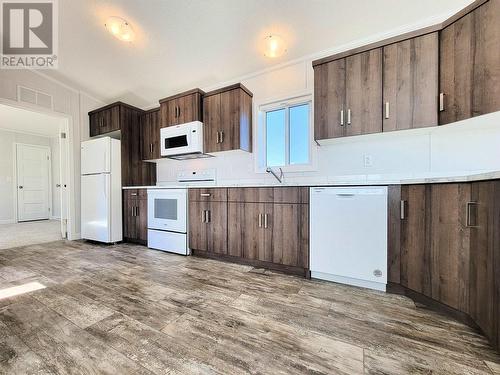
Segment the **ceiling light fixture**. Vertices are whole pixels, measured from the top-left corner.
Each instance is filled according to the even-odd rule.
[[[268,35],[264,40],[264,55],[267,57],[274,58],[282,56],[283,54],[287,52],[286,45],[282,37],[278,35]]]
[[[125,20],[119,17],[114,16],[108,18],[105,24],[106,29],[114,36],[118,39],[127,42],[133,41],[135,34],[130,24]]]

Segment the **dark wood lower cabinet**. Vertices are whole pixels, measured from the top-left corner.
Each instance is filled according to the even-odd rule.
[[[133,242],[143,244],[147,244],[147,193],[145,189],[129,189],[123,191],[123,237],[126,242]]]
[[[421,301],[426,299],[436,306],[442,306],[444,310],[467,322],[474,322],[487,336],[494,347],[500,349],[500,180],[469,183],[459,183],[401,186],[401,198],[404,205],[401,223],[400,285],[405,288],[406,294]]]
[[[290,188],[255,188],[230,189],[225,195],[218,189],[190,189],[189,215],[190,225],[190,247],[195,255],[207,256],[307,276],[309,265],[309,210],[307,188]],[[205,211],[210,210],[208,225]],[[207,200],[220,198],[221,202]]]
[[[227,202],[194,201],[189,201],[189,248],[197,250],[217,254],[227,254]]]

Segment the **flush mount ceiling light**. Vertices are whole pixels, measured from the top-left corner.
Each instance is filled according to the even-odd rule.
[[[277,35],[268,35],[264,40],[264,55],[267,57],[274,58],[282,56],[287,51],[285,42],[281,36]]]
[[[135,34],[130,24],[125,20],[119,17],[114,16],[108,18],[105,24],[106,29],[114,36],[120,40],[127,42],[133,41]]]

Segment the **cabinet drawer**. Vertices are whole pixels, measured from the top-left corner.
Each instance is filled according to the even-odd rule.
[[[124,197],[124,199],[128,200],[133,199],[147,199],[147,189],[125,189],[123,193]]]
[[[228,201],[231,202],[260,203],[273,203],[274,199],[274,188],[270,187],[261,188],[228,188]]]
[[[308,204],[309,202],[309,187],[275,187],[274,190],[274,203],[287,203]]]
[[[189,189],[188,191],[189,201],[202,201],[200,202],[209,201],[215,201],[226,202],[228,197],[226,188],[197,188],[195,189]]]
[[[228,201],[231,202],[260,203],[286,203],[309,204],[309,187],[264,187],[262,188],[232,188],[228,189]]]

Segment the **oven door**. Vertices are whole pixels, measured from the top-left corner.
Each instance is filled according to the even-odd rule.
[[[151,229],[170,231],[181,233],[187,233],[187,189],[153,189],[148,191],[148,228]]]

